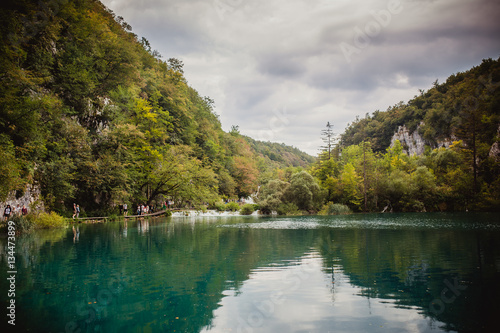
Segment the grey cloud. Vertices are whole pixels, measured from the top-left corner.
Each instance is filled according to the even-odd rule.
[[[479,64],[483,58],[500,56],[500,24],[498,20],[500,0],[425,0],[401,1],[402,11],[392,16],[390,22],[371,38],[367,46],[359,47],[348,63],[340,46],[343,42],[354,46],[355,28],[364,29],[368,23],[375,20],[371,13],[387,9],[388,0],[364,0],[330,2],[316,1],[255,0],[251,1],[121,0],[104,0],[117,14],[124,17],[138,35],[146,37],[165,58],[171,57],[188,58],[195,71],[186,71],[187,80],[202,94],[214,98],[222,120],[225,129],[236,123],[250,133],[258,133],[264,127],[268,127],[275,108],[287,107],[290,115],[288,124],[275,133],[276,140],[283,138],[297,142],[313,142],[317,138],[318,125],[331,121],[336,124],[336,131],[342,132],[342,124],[353,121],[356,116],[379,109],[383,110],[401,100],[411,99],[421,89],[428,89],[437,77],[441,81],[450,75]],[[219,84],[214,87],[203,83],[212,79]],[[218,6],[219,2],[226,5],[224,13]]]
[[[286,77],[293,78],[298,76],[306,71],[304,64],[300,58],[295,57],[292,55],[281,54],[277,54],[270,57],[265,58],[260,60],[258,68],[262,72],[273,76]]]

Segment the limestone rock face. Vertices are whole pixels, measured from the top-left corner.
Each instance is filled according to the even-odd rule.
[[[26,188],[22,196],[16,198],[16,192],[11,192],[8,196],[6,201],[1,204],[2,213],[7,204],[16,209],[16,213],[19,213],[20,209],[25,205],[29,211],[43,211],[44,207],[43,203],[41,199],[41,195],[39,187],[29,184]]]
[[[500,162],[500,144],[497,140],[492,146],[490,149],[489,153],[489,157],[493,158],[496,162]],[[500,124],[497,131],[497,137],[500,138]]]
[[[396,140],[399,140],[401,144],[404,148],[404,152],[410,155],[416,155],[418,156],[423,154],[425,150],[425,141],[418,132],[418,128],[411,134],[405,125],[398,127],[398,131],[395,133],[391,139],[391,147],[393,147]]]
[[[419,125],[414,132],[410,133],[404,124],[403,126],[399,126],[397,130],[391,139],[390,147],[393,148],[395,140],[399,140],[402,146],[405,153],[409,155],[414,155],[421,156],[425,151],[425,146],[428,145],[432,149],[443,147],[448,148],[452,145],[454,141],[458,140],[456,137],[452,135],[451,138],[447,138],[434,144],[425,141],[419,133],[418,131],[420,127]],[[496,141],[491,147],[488,155],[494,159],[498,162],[500,161],[500,142]],[[497,136],[500,137],[500,124],[499,126]],[[422,125],[423,123],[419,124]]]

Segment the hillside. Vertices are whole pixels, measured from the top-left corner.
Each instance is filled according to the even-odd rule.
[[[341,136],[341,145],[346,146],[360,143],[365,140],[369,141],[375,151],[381,152],[388,148],[391,142],[391,138],[400,126],[405,126],[410,133],[417,131],[431,149],[442,145],[447,142],[462,140],[470,146],[474,144],[470,140],[477,140],[477,144],[491,147],[498,139],[497,135],[500,123],[500,60],[485,59],[480,65],[465,72],[452,75],[443,83],[435,82],[433,88],[423,92],[406,103],[401,102],[385,111],[376,111],[364,118],[359,118],[350,125]]]
[[[280,143],[258,141],[246,136],[245,135],[244,139],[256,153],[267,161],[266,164],[280,168],[292,166],[293,167],[307,167],[317,159],[301,151],[297,148]]]
[[[495,211],[500,210],[500,61],[488,59],[468,71],[450,76],[445,83],[435,82],[434,87],[405,103],[401,102],[384,112],[376,111],[362,119],[356,119],[341,136],[340,142],[335,148],[331,159],[324,153],[310,170],[319,181],[320,187],[327,191],[326,201],[343,204],[356,211],[468,211],[472,210]]]
[[[253,193],[257,188],[259,175],[263,170],[291,165],[307,165],[312,159],[295,149],[281,145],[268,144],[269,148],[234,133],[225,133],[214,110],[214,101],[189,86],[183,74],[183,62],[170,57],[166,62],[147,40],[134,34],[131,26],[97,0],[56,1],[5,0],[0,6],[1,30],[0,75],[0,200],[4,201],[13,190],[20,197],[28,185],[34,185],[41,190],[41,198],[47,209],[61,212],[71,210],[73,202],[77,202],[89,212],[107,212],[120,204],[155,203],[170,197],[180,204],[212,202],[221,198],[235,198]]]

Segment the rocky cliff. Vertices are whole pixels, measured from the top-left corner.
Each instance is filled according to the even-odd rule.
[[[418,126],[416,130],[410,133],[406,126],[405,125],[397,127],[398,129],[391,138],[391,142],[390,147],[393,147],[396,140],[399,140],[403,148],[405,153],[409,155],[415,155],[419,156],[424,154],[425,146],[428,146],[433,149],[435,148],[444,147],[448,148],[456,138],[447,139],[443,141],[439,141],[437,145],[425,141],[419,132],[420,126]]]

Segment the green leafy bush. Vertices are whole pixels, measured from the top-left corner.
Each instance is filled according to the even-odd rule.
[[[64,218],[54,212],[46,213],[42,212],[40,213],[27,215],[27,219],[31,220],[35,228],[60,228],[66,226],[67,224]]]
[[[15,224],[16,232],[23,233],[32,231],[35,227],[33,222],[25,216],[16,216],[11,219]]]
[[[301,213],[298,207],[295,203],[283,203],[278,206],[277,211],[278,215],[301,215]]]
[[[239,204],[235,202],[230,202],[226,204],[225,209],[226,211],[230,211],[235,212],[239,210],[240,208]]]
[[[219,202],[214,204],[214,209],[218,211],[218,212],[222,212],[226,210],[226,206],[224,203],[220,202]]]
[[[321,212],[322,215],[340,215],[351,214],[352,212],[350,208],[348,206],[341,204],[329,202],[330,203],[326,204]]]
[[[243,215],[251,215],[255,210],[255,205],[251,204],[244,204],[240,210],[240,214]]]

